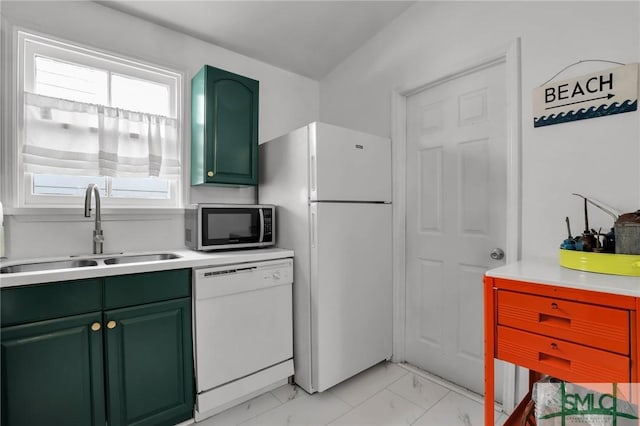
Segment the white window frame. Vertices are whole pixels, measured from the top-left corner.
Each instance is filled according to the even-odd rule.
[[[25,136],[24,127],[24,91],[33,91],[34,83],[34,72],[26,77],[25,69],[34,70],[35,54],[101,69],[105,69],[113,73],[160,83],[170,86],[170,115],[178,121],[179,155],[181,169],[178,180],[170,183],[170,199],[151,199],[120,197],[102,197],[102,206],[117,214],[119,209],[130,213],[134,209],[183,209],[187,181],[186,177],[183,112],[184,73],[164,66],[160,66],[114,54],[73,42],[66,41],[23,28],[14,28],[12,32],[13,42],[11,60],[13,98],[12,107],[13,114],[12,131],[4,134],[10,136],[9,147],[3,152],[11,158],[2,178],[10,182],[4,186],[6,198],[17,212],[22,210],[74,207],[82,205],[84,196],[35,195],[31,193],[32,183],[32,175],[24,173],[21,152],[21,146]]]

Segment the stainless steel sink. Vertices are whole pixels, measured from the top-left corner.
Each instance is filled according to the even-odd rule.
[[[108,265],[130,263],[168,260],[180,258],[180,256],[173,253],[161,253],[159,254],[133,255],[128,255],[103,259],[104,263]]]
[[[32,263],[27,263],[11,265],[0,268],[0,274],[26,272],[43,271],[48,270],[72,268],[82,267],[97,266],[99,262],[89,259],[74,259],[72,260],[65,260],[48,262]]]
[[[160,253],[158,254],[151,254],[129,255],[116,256],[105,258],[82,258],[44,262],[23,263],[0,267],[0,274],[43,271],[72,268],[96,266],[100,264],[111,265],[133,263],[169,260],[182,257],[173,253]]]

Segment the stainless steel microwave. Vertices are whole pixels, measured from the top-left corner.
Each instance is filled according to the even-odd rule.
[[[275,245],[275,206],[271,205],[206,204],[197,204],[185,209],[185,245],[191,249],[204,251],[243,248],[255,248]]]

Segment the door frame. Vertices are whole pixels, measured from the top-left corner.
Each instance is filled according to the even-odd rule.
[[[408,97],[425,90],[462,76],[504,63],[506,74],[506,102],[507,174],[507,192],[506,201],[507,207],[505,259],[507,264],[521,259],[521,149],[522,140],[521,117],[521,42],[519,37],[496,53],[487,55],[436,79],[392,91],[391,98],[391,123],[393,178],[393,308],[393,362],[405,362],[406,292],[406,124],[406,106]],[[505,363],[502,409],[509,412],[515,407],[517,386],[516,379],[516,367]]]

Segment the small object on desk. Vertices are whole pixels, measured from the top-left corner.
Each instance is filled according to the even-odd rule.
[[[615,241],[615,252],[621,254],[640,255],[640,209],[635,212],[623,214],[619,216],[614,225],[616,238]]]
[[[595,235],[596,242],[596,246],[593,249],[594,252],[599,253],[603,252],[603,247],[600,242],[600,239],[602,228],[599,228],[597,232],[593,228],[592,231],[593,235]]]
[[[596,245],[596,240],[595,236],[591,232],[589,227],[588,216],[588,207],[587,203],[588,199],[584,198],[584,209],[585,225],[585,229],[582,235],[576,243],[576,250],[580,251],[591,252]]]
[[[610,253],[615,253],[615,232],[613,226],[605,236],[604,246],[605,248],[605,252]]]
[[[605,253],[583,252],[576,250],[567,250],[559,249],[559,262],[562,267],[588,272],[616,275],[633,276],[640,277],[640,255],[632,255]]]
[[[571,234],[570,224],[569,217],[566,217],[565,219],[567,227],[567,232],[568,234],[567,239],[564,240],[560,247],[561,249],[570,250],[576,250],[576,243],[573,238]]]
[[[576,195],[584,199],[584,200],[598,208],[612,217],[615,222],[620,215],[620,213],[615,209],[601,202],[597,202],[593,198],[589,199],[583,195],[576,193],[572,193],[572,195]]]
[[[574,193],[572,194],[583,198],[584,202],[584,212],[585,228],[581,237],[576,237],[576,250],[580,251],[591,252],[598,246],[597,234],[594,230],[590,230],[588,216],[588,203],[590,203],[607,213],[611,215],[615,218],[617,216],[613,212],[590,200],[581,194]]]
[[[577,238],[576,245],[576,251],[592,252],[596,244],[596,237],[589,232],[582,235],[582,236]]]

